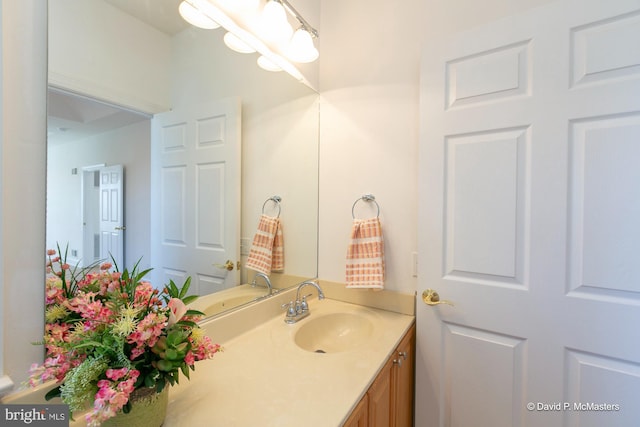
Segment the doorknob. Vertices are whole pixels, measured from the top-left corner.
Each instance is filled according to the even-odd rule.
[[[227,260],[224,264],[213,264],[216,268],[225,269],[229,271],[230,271],[234,270],[235,266],[235,265],[231,260]],[[240,269],[240,264],[238,261],[238,269]]]
[[[439,294],[435,290],[431,289],[428,289],[422,292],[422,299],[425,304],[432,306],[440,304],[447,304],[453,306],[454,304],[450,301],[444,300],[440,300]]]
[[[122,231],[126,230],[126,227],[125,226],[121,226],[119,227],[115,227],[115,230]]]

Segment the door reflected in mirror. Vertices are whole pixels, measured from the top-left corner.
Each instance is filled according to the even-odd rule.
[[[123,165],[124,200],[117,207],[97,183],[98,215],[122,209],[121,224],[112,226],[111,243],[119,230],[123,240],[123,268],[142,258],[141,266],[153,268],[151,280],[159,285],[171,278],[178,282],[191,275],[193,292],[203,295],[214,293],[220,298],[200,298],[214,314],[261,296],[268,289],[250,285],[255,271],[243,269],[266,200],[276,194],[282,197],[280,218],[284,231],[285,271],[269,275],[275,288],[284,288],[317,276],[318,155],[319,94],[283,73],[271,73],[256,67],[254,55],[243,55],[230,51],[223,43],[221,32],[192,28],[179,20],[176,0],[153,1],[153,12],[146,1],[94,0],[57,0],[49,3],[49,133],[47,179],[47,247],[69,244],[69,260],[86,264],[101,250],[108,250],[106,230],[96,230],[83,206],[90,196],[83,191],[84,175],[103,166]],[[199,119],[184,144],[194,144],[193,164],[176,162],[181,149],[151,125],[165,115],[206,104],[234,101],[238,106],[237,164],[236,172],[223,161],[199,155],[207,148],[224,148],[225,125],[234,126],[215,113]],[[199,253],[179,254],[175,247],[191,245]],[[154,157],[167,154],[166,163],[154,162]],[[229,175],[236,173],[237,179],[234,185]],[[228,260],[236,268],[227,271]],[[190,262],[200,256],[199,264]]]

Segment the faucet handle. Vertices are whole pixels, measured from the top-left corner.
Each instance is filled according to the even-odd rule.
[[[300,310],[303,312],[308,311],[308,304],[306,300],[306,299],[314,294],[310,293],[302,297],[302,299],[300,305]]]
[[[285,314],[289,317],[292,317],[296,315],[296,308],[293,300],[289,302],[284,304],[282,304],[282,308],[286,308],[287,309],[287,313]]]

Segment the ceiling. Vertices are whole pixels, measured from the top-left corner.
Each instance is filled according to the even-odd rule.
[[[99,102],[95,100],[63,92],[53,89],[49,89],[47,107],[47,139],[49,144],[58,144],[75,140],[88,138],[92,136],[104,133],[145,120],[149,120],[149,116],[140,113],[124,110],[118,107]]]
[[[57,144],[85,138],[111,131],[150,118],[146,115],[129,111],[84,97],[78,96],[54,89],[50,89],[48,93],[48,143]],[[177,11],[180,0],[102,0],[113,6],[168,35],[173,35],[188,27],[187,23],[180,17]]]
[[[184,21],[178,14],[178,7],[182,0],[104,0],[104,1],[147,24],[169,35],[173,35],[185,29],[189,24]]]

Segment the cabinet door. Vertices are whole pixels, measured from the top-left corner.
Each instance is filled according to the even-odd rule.
[[[415,346],[415,324],[405,336],[397,348],[394,359],[397,361],[393,366],[391,379],[393,387],[392,392],[393,399],[392,416],[394,423],[390,425],[397,427],[409,427],[413,426],[414,400]]]
[[[388,427],[392,425],[391,411],[392,399],[392,377],[391,373],[393,366],[393,359],[389,359],[370,388],[368,393],[369,399],[369,427]]]
[[[353,411],[350,416],[347,420],[343,425],[343,427],[368,427],[368,408],[369,410],[368,399],[369,399],[366,393]]]

